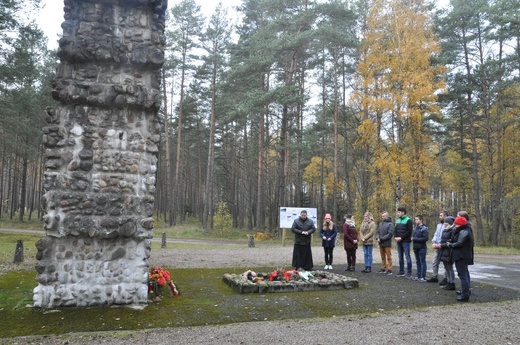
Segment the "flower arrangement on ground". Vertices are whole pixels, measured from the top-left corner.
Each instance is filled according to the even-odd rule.
[[[267,281],[290,281],[303,280],[305,281],[313,278],[314,276],[313,272],[304,271],[300,271],[292,269],[286,270],[280,268],[268,273],[255,272],[250,270],[248,270],[242,274],[242,279],[249,280],[254,282]],[[322,277],[322,274],[318,274],[319,278],[324,278],[324,276]]]
[[[159,288],[168,285],[173,296],[177,296],[181,293],[178,291],[176,286],[171,279],[171,275],[169,271],[164,269],[159,266],[151,266],[149,274],[149,293],[155,293],[154,301],[160,301],[159,292]]]

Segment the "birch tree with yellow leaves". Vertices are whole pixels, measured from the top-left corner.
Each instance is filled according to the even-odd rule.
[[[429,180],[429,165],[434,162],[428,128],[432,117],[438,117],[439,111],[436,94],[445,87],[442,75],[445,68],[432,64],[432,58],[441,51],[432,30],[432,22],[426,2],[422,0],[375,0],[372,6],[363,40],[358,68],[357,88],[352,97],[352,103],[358,110],[359,125],[356,146],[362,155],[366,156],[367,164],[362,167],[361,176],[365,176],[365,183],[371,186],[372,193],[366,193],[369,207],[393,207],[393,203],[408,205],[410,209],[419,211],[428,206],[429,199],[426,192]]]

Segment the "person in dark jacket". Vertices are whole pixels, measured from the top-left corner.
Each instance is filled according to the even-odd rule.
[[[292,266],[296,269],[312,270],[313,266],[313,262],[311,246],[311,236],[316,230],[316,228],[313,221],[307,217],[307,210],[302,210],[299,218],[295,219],[291,228],[291,230],[295,235],[293,255],[292,262]]]
[[[331,215],[327,213],[324,218],[324,221],[319,234],[322,239],[322,247],[324,248],[325,260],[325,270],[329,269],[333,269],[332,265],[333,259],[333,252],[335,245],[336,240],[337,232],[336,224],[331,220]]]
[[[469,216],[469,212],[462,210],[457,213],[457,216],[460,216],[466,218],[467,222],[468,229],[470,232],[473,240],[471,248],[471,261],[467,264],[472,265],[473,265],[474,253],[474,234]],[[468,272],[468,282],[470,282],[470,278],[469,271]],[[461,290],[457,290],[457,294],[461,294]],[[471,296],[471,292],[470,290],[470,294]]]
[[[403,276],[407,278],[411,279],[412,269],[412,262],[410,254],[410,248],[411,238],[413,230],[413,223],[411,219],[407,216],[405,207],[401,206],[397,208],[397,218],[395,226],[395,233],[394,238],[397,244],[397,248],[399,260],[399,271],[398,276]],[[404,266],[404,257],[406,257],[407,266],[407,270],[405,275]]]
[[[454,226],[453,225],[455,218],[448,215],[444,220],[444,229],[441,236],[440,242],[433,244],[433,248],[434,248],[440,251],[440,261],[442,262],[445,269],[445,275],[446,283],[443,287],[443,289],[448,290],[455,290],[455,276],[452,258],[451,249],[446,246],[442,249],[442,244],[446,244],[447,242],[451,242],[453,231]]]
[[[416,226],[412,235],[413,247],[414,255],[415,253],[417,272],[417,276],[413,279],[422,282],[426,282],[426,274],[427,266],[426,261],[427,247],[427,243],[429,236],[428,228],[423,224],[423,215],[418,215],[414,218]]]
[[[393,265],[392,261],[391,244],[391,240],[394,234],[394,230],[395,228],[391,218],[388,212],[384,211],[381,215],[382,221],[379,223],[377,232],[376,239],[379,244],[380,255],[382,264],[379,273],[384,273],[390,275],[392,274]]]
[[[461,302],[465,302],[469,301],[470,293],[470,283],[468,265],[473,263],[473,248],[474,240],[472,232],[468,226],[466,218],[459,216],[454,221],[455,228],[453,232],[452,241],[445,244],[441,244],[441,248],[448,248],[452,249],[452,260],[455,264],[458,276],[461,282],[461,286],[460,295],[457,296],[457,301]]]
[[[356,259],[356,252],[358,248],[358,235],[354,218],[351,214],[345,214],[345,222],[343,225],[342,230],[344,237],[344,248],[346,252],[347,258],[347,262],[348,266],[346,271],[355,271]]]

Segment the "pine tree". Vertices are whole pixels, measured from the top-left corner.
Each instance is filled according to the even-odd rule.
[[[9,189],[11,205],[11,216],[17,208],[20,221],[24,220],[25,210],[29,208],[32,212],[36,185],[31,188],[30,182],[41,177],[41,169],[37,168],[41,162],[42,157],[41,142],[41,129],[44,123],[46,105],[51,105],[49,76],[53,71],[49,65],[45,39],[42,32],[33,25],[19,27],[18,37],[13,41],[9,51],[5,53],[5,63],[0,66],[0,107],[2,111],[0,118],[0,132],[3,139],[3,147],[1,148],[3,160],[14,162],[12,168],[17,171],[12,180],[0,186],[3,189],[10,184]],[[1,165],[0,169],[9,169],[9,166]],[[32,177],[28,174],[32,169]],[[4,198],[3,192],[0,199]]]
[[[203,47],[207,54],[203,59],[205,62],[204,66],[210,78],[209,88],[210,92],[209,99],[211,100],[209,126],[208,155],[206,169],[206,179],[204,189],[204,208],[202,218],[202,224],[204,229],[212,228],[212,223],[214,196],[213,191],[215,190],[214,181],[215,139],[217,116],[217,110],[218,85],[221,80],[223,71],[226,64],[226,55],[229,44],[231,31],[230,26],[227,20],[227,11],[219,4],[212,17],[204,35],[204,42]]]
[[[177,141],[174,180],[174,195],[173,206],[176,211],[173,215],[173,219],[169,219],[171,224],[175,224],[177,219],[181,224],[184,216],[184,192],[183,179],[181,175],[183,160],[183,134],[185,97],[187,81],[186,80],[193,68],[193,62],[196,58],[193,51],[200,46],[199,38],[202,32],[202,26],[204,22],[204,18],[201,13],[200,7],[192,0],[183,0],[171,9],[171,22],[172,24],[166,32],[172,50],[178,62],[180,77],[177,129]]]

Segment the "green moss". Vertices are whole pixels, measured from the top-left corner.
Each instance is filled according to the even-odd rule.
[[[324,318],[349,314],[368,315],[381,312],[406,308],[421,308],[455,303],[455,295],[440,289],[437,284],[419,284],[397,277],[373,274],[369,275],[355,274],[360,281],[360,288],[349,290],[320,291],[264,294],[238,294],[222,281],[223,273],[243,273],[246,268],[198,269],[170,269],[173,279],[181,292],[181,296],[173,297],[165,287],[161,290],[162,302],[152,302],[143,310],[136,310],[126,307],[57,308],[49,309],[30,308],[25,306],[32,304],[32,289],[36,286],[35,271],[13,271],[0,276],[0,309],[3,321],[0,325],[0,333],[4,337],[31,335],[61,334],[73,332],[136,330],[142,329],[229,323],[265,320],[300,319],[320,317]],[[474,288],[478,293],[471,297],[473,303],[509,300],[520,298],[517,291],[488,285],[475,283]],[[261,267],[257,271],[267,272],[273,268]]]

